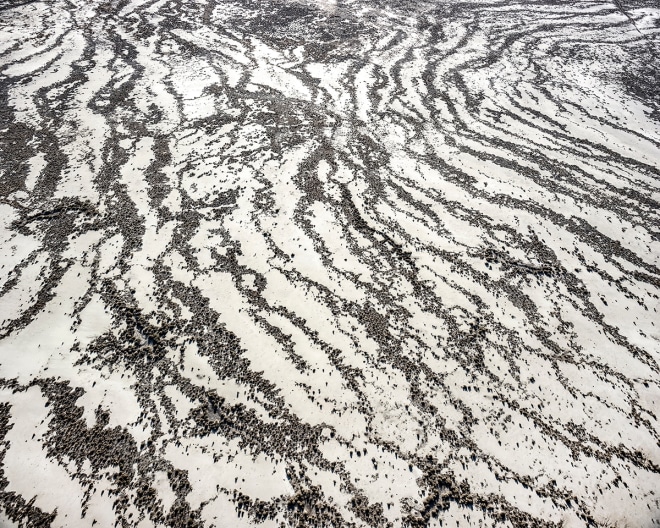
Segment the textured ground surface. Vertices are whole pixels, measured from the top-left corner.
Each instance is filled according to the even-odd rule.
[[[240,0],[0,1],[0,526],[341,527],[660,527],[660,10],[656,2],[449,2]]]

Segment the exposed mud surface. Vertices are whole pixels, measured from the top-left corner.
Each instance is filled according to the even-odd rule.
[[[660,10],[654,1],[578,2],[267,1],[3,1],[0,8],[0,526],[121,527],[639,527],[660,527]]]

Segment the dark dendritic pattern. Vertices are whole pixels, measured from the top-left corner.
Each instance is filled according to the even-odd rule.
[[[113,0],[25,2],[0,1],[0,237],[0,526],[355,527],[497,526],[502,527],[660,526],[660,221],[660,10],[654,1],[598,2],[240,1]]]

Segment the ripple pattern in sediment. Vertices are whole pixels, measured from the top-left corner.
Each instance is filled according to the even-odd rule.
[[[660,10],[653,1],[592,2],[259,1],[97,0],[4,1],[0,5],[1,172],[0,343],[0,524],[10,526],[94,526],[555,527],[660,526],[660,150]]]

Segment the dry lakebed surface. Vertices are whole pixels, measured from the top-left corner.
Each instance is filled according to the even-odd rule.
[[[0,527],[343,528],[660,528],[660,4],[655,0],[578,1],[574,0],[0,0]]]

